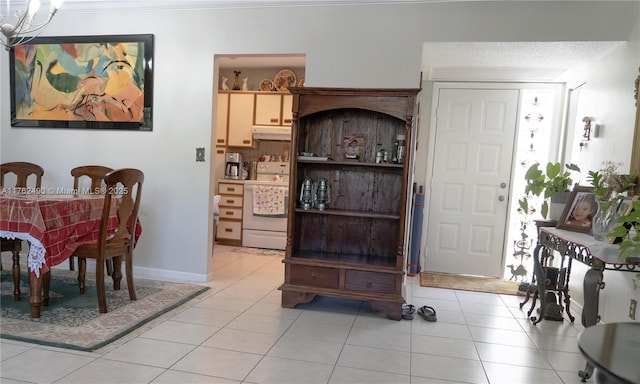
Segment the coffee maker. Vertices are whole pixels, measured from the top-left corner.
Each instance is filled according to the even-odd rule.
[[[243,168],[242,153],[237,153],[230,152],[226,154],[225,179],[233,179],[238,180],[242,178],[242,166]]]

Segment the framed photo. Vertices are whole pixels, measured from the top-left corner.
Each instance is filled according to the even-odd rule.
[[[592,220],[597,212],[598,208],[593,191],[593,187],[579,186],[575,186],[571,193],[556,227],[576,232],[589,233],[592,228]]]
[[[153,34],[138,35],[38,37],[25,44],[14,47],[9,51],[11,122],[12,127],[63,128],[94,129],[152,130],[153,82],[153,72],[152,68],[154,45]]]
[[[343,141],[344,158],[347,160],[360,160],[364,156],[365,150],[366,135],[362,134],[352,134],[354,135],[344,136]]]

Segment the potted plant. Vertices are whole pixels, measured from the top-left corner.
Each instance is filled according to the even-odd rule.
[[[632,200],[632,209],[626,214],[620,216],[617,220],[616,226],[606,235],[614,239],[622,239],[619,244],[620,252],[619,259],[625,261],[632,258],[636,262],[640,262],[640,200]],[[635,274],[636,279],[640,279],[640,273]],[[634,284],[634,290],[636,287],[636,280],[633,280]]]
[[[573,184],[570,171],[575,171],[580,172],[580,168],[575,164],[566,164],[563,172],[563,167],[561,163],[557,162],[548,162],[544,171],[539,168],[539,164],[533,164],[524,175],[527,183],[525,187],[525,194],[544,198],[541,205],[541,215],[546,220],[550,210],[550,204],[558,204],[559,212],[555,212],[549,217],[553,220],[557,220],[559,217],[570,192],[570,188]],[[519,200],[520,208],[525,212],[530,212],[529,203],[527,197]]]
[[[618,204],[614,204],[622,198],[626,192],[636,185],[637,172],[634,171],[628,175],[617,173],[618,167],[622,164],[609,161],[605,161],[601,170],[588,172],[588,180],[593,186],[593,191],[596,196],[596,202],[598,205],[598,210],[593,219],[592,228],[594,239],[604,241],[617,223],[612,222]]]

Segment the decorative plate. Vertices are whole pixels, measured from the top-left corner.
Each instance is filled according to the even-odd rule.
[[[264,78],[260,80],[259,85],[259,90],[262,91],[273,91],[274,89],[274,83],[272,79],[268,78]]]
[[[288,87],[294,87],[296,84],[296,76],[294,72],[288,69],[282,69],[275,75],[274,79],[274,83],[276,90],[280,91],[284,91],[288,89]]]

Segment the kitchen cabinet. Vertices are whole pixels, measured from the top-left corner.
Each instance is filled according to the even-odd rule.
[[[317,158],[292,157],[289,195],[297,197],[289,200],[289,217],[285,258],[285,279],[281,286],[283,307],[290,308],[302,303],[309,303],[318,295],[343,297],[368,301],[374,310],[382,311],[391,319],[400,320],[404,298],[405,237],[411,148],[407,146],[403,163],[375,163],[377,147],[391,148],[398,134],[403,134],[409,143],[417,118],[417,96],[420,89],[358,89],[294,87],[289,89],[292,94],[294,107],[292,153],[309,152],[316,154]],[[315,184],[321,179],[326,179],[330,187],[330,200],[326,209],[305,208],[299,205],[302,184],[308,178]],[[348,137],[357,136],[360,141],[360,157],[355,160],[346,159]]]
[[[229,106],[227,146],[232,147],[253,147],[252,129],[254,118],[254,94],[246,92],[229,93]]]
[[[242,183],[234,183],[222,181],[218,183],[218,194],[220,195],[219,208],[219,221],[217,226],[216,235],[218,242],[222,244],[241,246],[242,242],[242,224],[243,202],[244,187]]]
[[[256,93],[255,102],[255,125],[278,126],[291,126],[292,109],[291,111],[293,95],[281,93]]]
[[[290,126],[292,122],[292,110],[293,96],[290,94],[283,94],[282,105],[282,114],[283,118],[282,119],[283,125],[285,125]]]
[[[214,170],[215,174],[215,181],[223,180],[225,176],[226,158],[226,149],[223,147],[215,147],[215,166]],[[219,194],[219,191],[216,192]]]
[[[226,146],[227,144],[228,121],[229,111],[229,94],[220,92],[217,96],[217,106],[216,108],[217,112],[216,119],[216,146]]]

